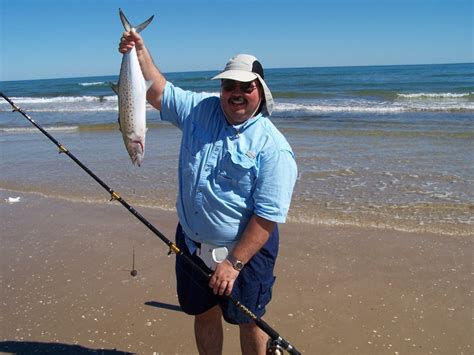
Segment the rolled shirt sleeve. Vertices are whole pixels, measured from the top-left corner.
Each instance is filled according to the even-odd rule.
[[[297,175],[297,168],[294,155],[290,150],[284,149],[262,154],[259,164],[259,168],[255,191],[253,196],[254,204],[254,213],[263,218],[283,224],[286,220]]]

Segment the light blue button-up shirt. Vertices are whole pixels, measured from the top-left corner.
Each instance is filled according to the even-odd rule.
[[[220,246],[229,245],[237,241],[253,214],[272,221],[281,223],[285,221],[297,175],[297,169],[294,155],[287,141],[267,117],[260,114],[237,126],[233,126],[228,123],[222,110],[219,97],[186,91],[167,82],[162,98],[161,113],[162,120],[170,122],[183,131],[179,160],[179,186],[176,206],[179,220],[187,237],[195,241]]]

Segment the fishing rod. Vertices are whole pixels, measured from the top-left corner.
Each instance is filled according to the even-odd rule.
[[[117,192],[112,189],[77,158],[62,144],[58,141],[41,126],[37,123],[8,97],[2,91],[0,94],[11,106],[14,112],[18,112],[39,130],[52,142],[59,148],[59,153],[64,153],[78,165],[100,185],[110,194],[110,201],[117,201],[146,226],[152,232],[168,246],[169,250],[169,255],[173,253],[178,257],[180,257],[202,276],[209,281],[212,275],[205,270],[186,254],[181,251],[177,245],[172,242],[144,217],[124,199]],[[270,349],[277,353],[282,349],[286,350],[290,355],[300,355],[301,353],[290,343],[286,340],[275,330],[267,323],[256,315],[238,300],[231,296],[226,296],[240,311],[252,319],[258,327],[270,337],[269,344]]]

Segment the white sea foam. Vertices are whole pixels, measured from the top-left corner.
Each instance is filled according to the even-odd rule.
[[[456,94],[452,93],[415,93],[411,94],[398,94],[398,99],[394,101],[373,101],[365,99],[348,99],[304,101],[291,101],[275,100],[275,113],[286,115],[311,115],[321,113],[325,114],[330,113],[397,113],[423,111],[443,112],[456,111],[474,111],[474,101],[470,99],[473,93]],[[116,112],[118,108],[116,95],[90,96],[67,96],[45,97],[12,97],[14,102],[26,110],[34,112]],[[9,104],[0,102],[0,110],[10,110]],[[204,94],[219,96],[218,92],[205,92]],[[153,110],[151,106],[147,104],[147,110]]]
[[[20,202],[21,198],[20,196],[16,197],[8,197],[5,201],[11,204]]]
[[[101,81],[97,82],[89,82],[79,83],[80,86],[88,87],[89,86],[101,86],[108,85],[108,83]]]
[[[117,102],[117,95],[111,95],[109,96],[67,96],[45,97],[12,97],[11,100],[18,104],[48,104],[61,103],[66,104],[82,102],[103,102],[110,101]]]
[[[4,128],[0,128],[0,132],[11,133],[37,133],[38,129],[35,127],[6,127]],[[79,126],[51,126],[46,128],[47,131],[77,131],[79,128]]]
[[[118,111],[117,96],[115,95],[108,96],[67,96],[45,97],[12,97],[11,100],[23,109],[29,112],[85,112],[108,111]],[[0,110],[9,110],[10,108],[8,104],[0,102]]]
[[[295,103],[276,103],[274,112],[287,115],[308,115],[322,113],[348,113],[352,112],[357,113],[395,113],[425,111],[439,112],[462,111],[474,111],[474,102],[461,102],[457,101],[447,102],[415,102],[411,101],[406,103],[400,102],[383,102],[379,103],[375,102],[357,101],[343,101],[339,103],[331,102],[317,104]]]
[[[474,95],[474,92],[469,93],[414,93],[404,94],[400,93],[396,95],[400,98],[417,99],[421,98],[438,99],[442,98],[441,99],[445,98],[450,99],[464,98],[468,98],[473,95]]]
[[[372,105],[357,103],[350,105],[346,103],[336,104],[307,104],[281,103],[275,105],[275,112],[282,113],[304,114],[324,113],[351,112],[381,113],[390,113],[407,111],[407,109],[401,106],[394,106]]]

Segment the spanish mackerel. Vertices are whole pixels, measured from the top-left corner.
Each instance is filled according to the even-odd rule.
[[[134,165],[140,166],[143,160],[145,150],[146,118],[146,93],[152,84],[152,81],[145,80],[139,64],[135,46],[132,49],[123,54],[118,84],[111,86],[118,96],[119,114],[119,123],[125,146]],[[141,32],[152,20],[154,15],[140,25],[133,27],[127,19],[121,9],[119,9],[120,19],[126,31],[132,31]]]

